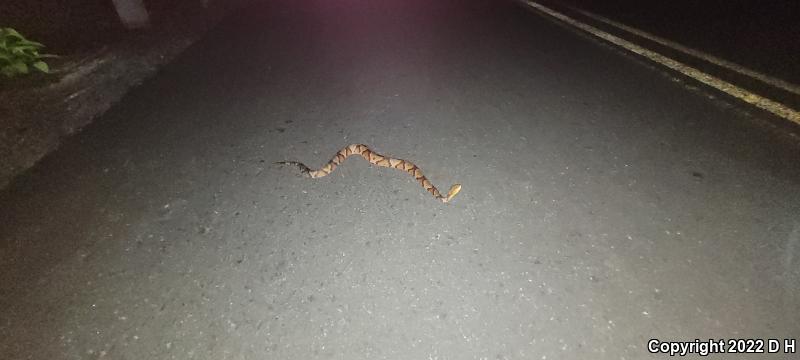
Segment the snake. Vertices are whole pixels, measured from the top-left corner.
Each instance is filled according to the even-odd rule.
[[[355,155],[359,155],[370,163],[378,166],[392,168],[404,171],[410,174],[418,181],[420,185],[434,197],[444,203],[448,203],[461,189],[461,184],[453,184],[446,195],[441,194],[437,188],[426,178],[418,166],[407,160],[390,157],[377,153],[364,144],[351,144],[339,150],[331,160],[322,167],[316,170],[311,169],[306,165],[300,162],[294,161],[280,161],[275,164],[295,166],[298,167],[304,177],[313,178],[319,178],[324,177],[330,174],[343,162],[349,157]]]

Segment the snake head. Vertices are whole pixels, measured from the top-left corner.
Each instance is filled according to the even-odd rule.
[[[444,202],[449,202],[453,197],[459,193],[462,187],[460,184],[453,184],[448,191],[446,198],[445,197]]]

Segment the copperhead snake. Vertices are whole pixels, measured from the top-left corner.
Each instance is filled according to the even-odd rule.
[[[297,166],[300,169],[303,176],[311,178],[318,178],[326,176],[333,172],[335,168],[347,159],[350,155],[359,155],[370,163],[378,166],[392,168],[408,172],[419,182],[421,186],[437,199],[447,204],[461,189],[461,184],[453,184],[446,195],[442,195],[439,191],[423,174],[418,166],[406,160],[389,157],[376,153],[367,146],[362,144],[351,144],[339,150],[331,160],[321,168],[317,170],[313,170],[304,164],[296,161],[284,161],[276,162],[276,164]]]

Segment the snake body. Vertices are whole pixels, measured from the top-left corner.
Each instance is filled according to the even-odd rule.
[[[461,189],[461,184],[453,184],[446,195],[442,195],[436,187],[425,177],[419,167],[411,162],[406,160],[389,157],[376,153],[367,146],[362,144],[351,144],[339,150],[331,160],[321,168],[317,170],[313,170],[304,164],[296,161],[281,161],[276,164],[291,165],[299,167],[303,175],[310,178],[318,178],[326,176],[333,172],[337,166],[353,155],[359,155],[372,164],[383,167],[393,168],[404,171],[410,174],[419,182],[421,186],[437,199],[445,203],[449,202]]]

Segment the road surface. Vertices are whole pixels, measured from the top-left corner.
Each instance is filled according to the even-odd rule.
[[[4,359],[640,359],[650,356],[648,340],[799,338],[800,325],[800,145],[757,113],[701,87],[691,90],[674,75],[529,12],[511,1],[324,1],[257,5],[235,15],[102,117],[0,193],[0,353]],[[341,146],[364,142],[380,152],[414,161],[440,189],[460,181],[464,190],[448,205],[436,201],[406,174],[351,158],[327,178],[310,180],[271,163],[287,159],[322,166]]]

